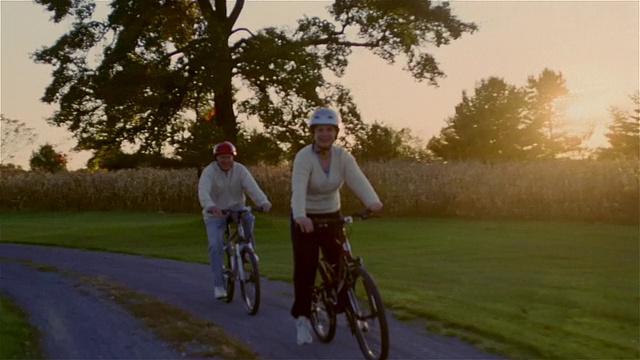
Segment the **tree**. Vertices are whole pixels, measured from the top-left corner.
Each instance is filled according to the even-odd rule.
[[[397,130],[389,126],[375,122],[374,124],[366,125],[366,129],[358,136],[352,149],[352,154],[360,161],[386,161],[396,159],[425,160],[427,155],[419,140],[411,134],[411,130],[407,128]]]
[[[38,151],[33,152],[29,162],[31,169],[35,171],[40,170],[50,172],[56,172],[66,170],[67,159],[65,154],[61,153],[55,151],[52,145],[46,144],[40,147]]]
[[[583,140],[578,136],[568,134],[563,125],[562,110],[558,104],[561,99],[569,94],[565,81],[561,73],[557,73],[549,69],[545,68],[538,77],[529,76],[525,90],[530,120],[528,128],[533,139],[532,153],[541,158],[554,158],[567,152],[578,150]]]
[[[306,136],[304,120],[314,107],[328,105],[339,108],[348,130],[359,127],[360,117],[348,91],[326,80],[325,68],[338,78],[343,75],[352,47],[366,48],[392,64],[400,56],[406,60],[406,67],[416,79],[435,83],[444,75],[433,56],[426,52],[430,46],[439,47],[477,29],[475,24],[462,22],[452,15],[448,2],[436,3],[426,0],[335,0],[329,8],[331,19],[304,16],[293,30],[270,27],[256,31],[234,27],[246,1],[206,0],[111,0],[111,12],[106,20],[93,19],[95,4],[92,0],[59,1],[55,0],[35,0],[52,12],[54,23],[73,18],[73,28],[50,46],[39,50],[32,56],[35,62],[54,66],[53,79],[42,98],[45,103],[58,103],[60,107],[49,120],[53,124],[68,127],[78,140],[77,149],[95,150],[133,145],[142,153],[159,153],[174,138],[189,131],[189,118],[196,124],[213,112],[212,119],[227,141],[237,142],[240,131],[236,111],[240,112],[242,122],[252,115],[262,120],[266,132],[283,145],[284,149],[293,151],[300,146],[300,138]],[[240,87],[249,93],[243,100],[237,98]],[[98,58],[96,66],[89,61],[89,56]],[[204,133],[197,136],[219,136]]]
[[[18,151],[31,144],[35,141],[36,135],[33,128],[29,128],[23,122],[5,117],[3,114],[0,114],[1,135],[0,142],[0,164],[4,165],[9,161],[13,159]]]
[[[532,142],[527,133],[524,113],[526,108],[525,93],[516,87],[508,84],[501,78],[491,77],[483,81],[476,87],[474,96],[468,96],[464,90],[461,103],[456,106],[455,115],[446,121],[447,125],[440,131],[440,136],[431,138],[427,147],[435,156],[448,160],[455,159],[467,160],[472,159],[487,161],[519,159],[527,156],[527,151],[532,147]]]
[[[634,104],[634,114],[627,113],[620,109],[615,107],[610,108],[610,114],[612,121],[608,127],[608,131],[605,135],[610,145],[608,148],[601,148],[598,153],[600,158],[638,158],[640,150],[640,91],[630,96]]]
[[[275,140],[260,132],[254,129],[243,136],[240,140],[237,147],[238,151],[238,160],[247,165],[263,164],[274,165],[278,165],[287,159],[283,150]]]
[[[560,100],[569,94],[562,74],[545,68],[538,77],[528,76],[527,85],[521,88],[508,84],[501,78],[491,77],[479,83],[472,98],[464,90],[462,102],[456,106],[455,115],[447,120],[447,124],[441,131],[440,135],[430,138],[427,148],[436,156],[445,159],[475,159],[484,161],[547,158],[555,158],[581,149],[582,142],[586,136],[570,135],[563,127],[563,111]]]

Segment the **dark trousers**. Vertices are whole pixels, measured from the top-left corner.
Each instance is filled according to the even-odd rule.
[[[340,239],[342,235],[342,227],[338,224],[332,224],[326,228],[319,229],[314,226],[314,233],[303,233],[291,216],[290,221],[290,233],[293,251],[293,258],[294,272],[293,277],[295,298],[291,311],[291,315],[296,318],[300,316],[310,317],[312,288],[314,285],[319,259],[320,249],[324,257],[330,264],[334,265],[338,263],[341,249],[337,239]],[[342,214],[339,212],[324,214],[307,214],[311,219],[328,218],[334,218],[339,219]]]

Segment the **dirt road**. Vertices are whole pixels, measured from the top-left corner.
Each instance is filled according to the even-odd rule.
[[[93,292],[79,289],[73,278],[65,275],[64,271],[102,277],[186,311],[194,316],[214,323],[222,327],[228,334],[246,344],[263,359],[362,359],[355,339],[349,332],[342,317],[335,339],[329,344],[315,342],[310,345],[298,346],[295,342],[295,324],[289,313],[293,290],[290,284],[263,279],[261,309],[256,316],[248,316],[239,300],[227,304],[213,299],[209,269],[207,265],[121,254],[52,247],[0,243],[0,289],[28,313],[30,322],[40,329],[45,356],[52,359],[152,359],[180,358],[184,356],[157,338],[132,315],[98,291]],[[389,317],[391,359],[501,359],[501,357],[483,352],[457,339],[429,334],[419,328]],[[40,271],[32,266],[26,266],[21,260],[54,267],[60,271]]]

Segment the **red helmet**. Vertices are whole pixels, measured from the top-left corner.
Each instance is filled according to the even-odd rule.
[[[225,141],[220,143],[219,143],[214,146],[213,151],[214,156],[215,156],[223,154],[230,154],[234,156],[234,158],[237,154],[237,151],[235,147],[231,142]]]

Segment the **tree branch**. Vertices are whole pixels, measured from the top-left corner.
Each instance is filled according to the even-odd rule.
[[[240,31],[244,31],[248,32],[251,36],[255,36],[256,35],[252,33],[249,29],[245,28],[239,28],[234,30],[230,33],[233,34]]]
[[[234,25],[238,18],[244,6],[245,0],[237,0],[236,4],[235,4],[229,17],[229,24],[230,28]]]
[[[215,12],[219,19],[224,19],[226,22],[227,16],[227,11],[226,0],[214,0],[215,8],[214,12]]]
[[[322,38],[311,40],[302,40],[301,43],[305,45],[311,45],[315,46],[320,45],[326,45],[331,43],[333,44],[346,46],[351,47],[368,47],[366,48],[378,47],[380,43],[384,40],[384,35],[378,39],[374,41],[363,42],[341,41],[335,41],[331,38],[327,37],[328,38]]]
[[[173,56],[180,53],[184,53],[187,50],[201,43],[207,42],[208,38],[204,37],[206,38],[201,38],[193,40],[186,45],[186,46],[179,48],[174,51],[168,53],[161,59],[164,60]]]
[[[209,0],[197,0],[198,4],[203,15],[206,19],[208,19],[212,18],[215,14],[215,12]]]

